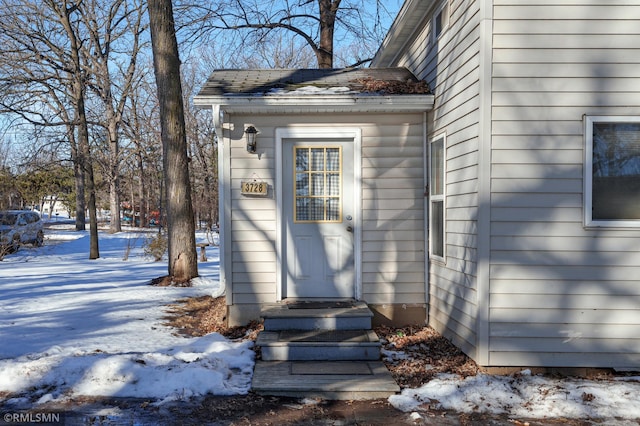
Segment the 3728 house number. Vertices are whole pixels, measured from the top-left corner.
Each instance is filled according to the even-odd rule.
[[[241,193],[247,195],[252,195],[265,196],[267,195],[268,185],[266,182],[260,181],[241,181]]]

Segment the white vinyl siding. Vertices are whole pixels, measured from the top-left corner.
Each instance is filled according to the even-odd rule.
[[[494,0],[492,145],[491,188],[490,344],[489,365],[564,367],[568,366],[613,367],[627,368],[640,366],[640,306],[632,302],[640,297],[640,248],[637,243],[640,234],[637,230],[589,229],[584,227],[583,177],[585,164],[583,115],[639,115],[640,104],[640,5],[627,1],[561,0],[554,2],[538,1]]]
[[[434,6],[403,51],[399,53],[393,63],[375,64],[379,66],[405,66],[420,78],[427,81],[435,96],[435,109],[428,114],[428,140],[446,132],[445,163],[446,198],[444,231],[447,236],[442,260],[429,263],[429,324],[449,338],[471,356],[475,355],[477,340],[477,273],[476,269],[478,189],[478,173],[479,67],[479,7],[477,2],[468,0],[450,0],[448,4],[448,26],[437,38],[433,32],[434,14],[442,8],[443,2],[434,2]]]
[[[422,114],[404,115],[393,114],[378,118],[378,124],[369,123],[363,126],[362,157],[362,292],[363,300],[373,304],[401,304],[423,306],[425,298],[424,241],[424,190],[423,179],[424,161],[422,125],[423,121]]]
[[[249,304],[274,302],[278,301],[276,244],[277,230],[276,200],[273,194],[275,171],[275,139],[276,127],[316,127],[330,126],[334,129],[341,127],[358,128],[362,129],[362,209],[361,213],[362,239],[362,300],[372,304],[400,304],[424,306],[425,297],[424,242],[424,187],[423,114],[390,114],[297,115],[285,117],[276,115],[230,116],[223,132],[225,147],[230,163],[231,219],[227,225],[231,247],[227,289],[232,292],[232,303],[236,305]],[[240,181],[255,177],[270,183],[269,196],[265,198],[242,196],[240,189]],[[257,154],[247,153],[242,132],[243,126],[252,124],[259,130]]]
[[[273,191],[275,179],[274,164],[274,130],[270,121],[260,117],[227,116],[235,121],[226,124],[223,133],[225,148],[227,152],[226,157],[230,163],[229,196],[231,214],[225,230],[230,247],[223,247],[231,260],[226,263],[227,268],[226,277],[229,292],[232,287],[231,302],[235,304],[275,302],[277,297],[276,286],[276,255],[274,242],[276,237],[276,225],[275,202]],[[269,197],[246,196],[241,194],[241,182],[249,179],[257,179],[269,183]],[[260,132],[257,138],[257,154],[247,153],[243,129],[249,125],[255,126]]]
[[[640,288],[640,229],[584,226],[585,149],[584,116],[640,116],[640,2],[625,0],[480,0],[451,0],[449,28],[433,47],[433,16],[441,3],[434,1],[421,23],[407,39],[401,52],[378,57],[391,59],[375,66],[405,66],[429,83],[435,95],[435,108],[427,117],[428,139],[446,131],[446,262],[429,263],[429,323],[472,357],[487,366],[605,367],[636,368],[640,367]]]
[[[585,225],[590,226],[629,227],[640,228],[640,117],[608,117],[586,116],[585,121],[585,170],[584,201]]]

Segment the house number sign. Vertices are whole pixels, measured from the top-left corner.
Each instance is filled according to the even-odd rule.
[[[241,181],[241,194],[245,195],[262,196],[267,196],[268,186],[267,182],[255,180],[251,180],[249,181]]]

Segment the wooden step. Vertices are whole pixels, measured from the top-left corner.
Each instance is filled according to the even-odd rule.
[[[379,360],[381,344],[377,335],[371,330],[286,330],[282,331],[262,331],[259,335],[255,345],[260,346],[263,360],[269,361],[318,360],[322,361],[339,360]]]
[[[257,361],[254,372],[252,387],[256,393],[266,395],[319,398],[334,400],[361,400],[387,398],[400,390],[387,369],[381,361],[336,361],[328,362],[306,361]]]
[[[332,330],[357,330],[370,329],[373,314],[365,303],[361,302],[299,302],[295,303],[280,303],[268,305],[261,313],[264,320],[264,330],[269,331],[296,330],[313,330],[317,329]]]

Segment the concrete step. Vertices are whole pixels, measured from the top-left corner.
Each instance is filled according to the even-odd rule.
[[[332,330],[362,330],[371,328],[371,321],[373,314],[365,303],[352,301],[342,302],[301,302],[272,304],[263,309],[262,314],[264,321],[264,330],[269,331],[296,330],[313,330],[317,329]]]
[[[282,331],[262,331],[257,338],[256,345],[260,347],[263,360],[269,361],[318,360],[322,361],[341,360],[379,360],[381,344],[377,335],[371,330],[286,330]]]
[[[399,387],[392,378],[391,374],[381,361],[336,361],[328,362],[306,361],[257,361],[254,372],[252,387],[257,394],[268,395],[319,398],[333,400],[361,400],[385,398],[400,391]]]

